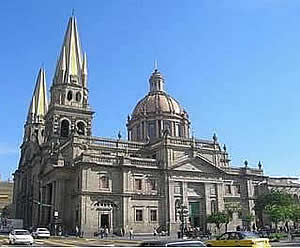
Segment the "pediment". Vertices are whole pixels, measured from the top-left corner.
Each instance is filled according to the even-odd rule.
[[[176,160],[173,166],[171,166],[171,169],[175,171],[190,172],[208,173],[211,174],[224,174],[225,172],[219,168],[213,165],[211,162],[204,158],[200,156],[195,156],[197,157],[185,157],[184,159],[180,159],[176,164]]]

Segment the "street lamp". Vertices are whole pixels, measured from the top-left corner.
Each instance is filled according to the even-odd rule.
[[[180,229],[180,237],[183,238],[184,230],[184,228],[186,224],[185,219],[189,216],[189,212],[188,207],[184,205],[180,202],[178,205],[177,213],[179,214],[180,222],[181,220]]]

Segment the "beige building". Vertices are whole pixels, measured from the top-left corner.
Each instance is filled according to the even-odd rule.
[[[3,217],[3,215],[7,214],[7,211],[12,212],[12,207],[13,189],[13,182],[9,181],[1,181],[0,179],[0,217]],[[3,209],[5,213],[3,213]],[[11,216],[10,216],[8,217],[13,217]],[[6,215],[5,217],[7,217]]]
[[[227,228],[232,229],[242,224],[243,217],[253,213],[255,194],[274,186],[269,183],[277,180],[275,185],[287,186],[297,197],[300,188],[291,178],[275,179],[264,176],[261,163],[255,169],[246,163],[241,167],[231,167],[225,144],[222,148],[215,133],[211,140],[198,139],[191,136],[189,116],[179,103],[164,90],[164,76],[155,68],[149,79],[149,93],[139,101],[127,121],[128,139],[111,139],[91,136],[93,112],[88,100],[89,96],[87,74],[87,55],[82,53],[75,16],[72,16],[69,21],[50,91],[50,102],[48,103],[44,68],[40,69],[25,126],[24,137],[21,147],[21,156],[18,168],[15,172],[14,202],[16,207],[16,218],[23,218],[25,227],[60,223],[68,231],[72,231],[78,225],[87,237],[106,225],[111,232],[119,233],[121,228],[128,229],[132,227],[135,233],[151,233],[154,227],[160,227],[175,233],[180,227],[179,212],[184,205],[189,209],[186,219],[187,225],[200,227],[204,230],[211,226],[206,223],[206,217],[215,211],[222,211],[231,206],[238,206],[232,214],[233,219]]]

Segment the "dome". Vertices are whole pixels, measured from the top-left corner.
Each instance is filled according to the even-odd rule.
[[[132,113],[132,119],[135,119],[140,117],[141,116],[149,115],[154,114],[163,114],[178,115],[178,117],[185,115],[187,115],[185,111],[176,100],[164,92],[151,92],[141,100],[139,101],[134,110]]]
[[[149,78],[150,88],[149,93],[142,99],[138,102],[132,113],[131,118],[128,116],[127,126],[128,130],[128,136],[130,140],[139,141],[149,140],[161,138],[164,131],[167,130],[170,136],[183,137],[187,138],[189,135],[190,123],[186,112],[176,100],[165,92],[164,87],[164,79],[161,73],[156,68],[151,75],[150,80]]]

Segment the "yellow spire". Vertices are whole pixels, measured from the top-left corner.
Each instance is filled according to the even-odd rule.
[[[47,97],[46,80],[45,71],[42,67],[39,71],[38,75],[34,92],[29,110],[27,121],[30,122],[42,122],[44,117],[47,112],[48,108],[48,101]]]
[[[61,83],[71,83],[70,76],[74,76],[74,78],[80,78],[82,69],[82,53],[80,41],[78,32],[77,23],[75,16],[71,16],[69,20],[67,29],[65,35],[64,40],[59,58],[56,69],[55,77],[56,83],[60,84]],[[59,77],[59,72],[65,74],[63,77]],[[79,81],[76,82],[80,83]]]

